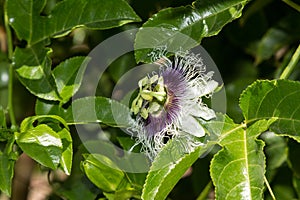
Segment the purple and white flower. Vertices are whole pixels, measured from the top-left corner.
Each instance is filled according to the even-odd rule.
[[[209,98],[218,86],[218,83],[212,79],[213,71],[206,72],[206,68],[201,57],[192,53],[186,52],[179,52],[175,53],[173,62],[165,56],[165,51],[161,50],[158,54],[155,50],[152,55],[155,64],[159,65],[160,69],[158,73],[151,74],[140,80],[138,84],[139,88],[139,93],[132,103],[131,110],[136,117],[136,124],[130,130],[136,134],[136,144],[142,144],[142,151],[146,153],[150,159],[153,159],[170,138],[175,139],[181,137],[201,137],[205,136],[205,131],[199,122],[199,119],[210,120],[216,116],[214,111],[207,106],[202,100],[202,96]],[[186,144],[186,149],[188,149],[190,144]]]

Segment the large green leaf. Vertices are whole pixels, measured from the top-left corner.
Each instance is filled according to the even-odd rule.
[[[168,142],[166,145],[157,156],[153,162],[149,172],[146,179],[145,184],[143,189],[142,198],[146,200],[155,199],[165,199],[169,193],[187,170],[213,143],[210,143],[206,145],[195,145],[194,141],[195,142],[199,142],[196,138],[192,141],[183,137],[182,138],[178,138]],[[189,148],[189,152],[185,151]]]
[[[42,124],[35,127],[20,133],[16,133],[16,140],[21,149],[28,155],[39,163],[52,169],[56,169],[60,161],[62,153],[62,143],[59,135],[48,126],[44,124]]]
[[[68,127],[64,120],[61,117],[53,115],[47,115],[45,116],[36,116],[25,118],[22,122],[20,128],[20,133],[16,132],[15,135],[17,143],[22,150],[32,158],[41,164],[55,170],[59,166],[63,169],[66,174],[70,174],[72,163],[72,139],[70,135]],[[50,125],[43,124],[39,124],[41,122],[48,122]],[[64,127],[62,129],[61,125]]]
[[[223,148],[214,157],[211,163],[211,175],[213,182],[216,187],[216,199],[220,199],[224,200],[229,199],[263,199],[265,165],[265,157],[263,152],[264,142],[256,139],[259,134],[268,129],[270,124],[273,123],[274,119],[270,120],[260,120],[248,128],[245,127],[247,126],[234,124],[231,120],[226,120],[227,126],[232,128],[230,128],[220,136],[220,144]]]
[[[176,51],[189,49],[199,44],[202,38],[218,34],[224,25],[241,16],[242,11],[248,0],[196,0],[192,6],[179,7],[175,8],[169,8],[162,10],[156,14],[145,23],[143,25],[137,34],[135,44],[135,57],[138,62],[144,61],[145,62],[150,62],[151,60],[148,55],[152,50],[153,48],[161,46],[167,46],[169,50]]]
[[[241,96],[240,101],[240,106],[243,112],[245,118],[245,122],[248,124],[254,121],[262,119],[279,118],[275,123],[271,125],[270,130],[278,134],[288,136],[293,138],[300,142],[300,123],[300,82],[291,81],[287,80],[277,80],[269,81],[257,81],[250,86],[245,90]]]
[[[46,0],[11,0],[7,2],[7,11],[10,24],[15,30],[18,37],[27,41],[30,46],[43,40],[48,38],[66,33],[77,27],[84,26],[89,28],[104,29],[120,26],[127,23],[132,22],[140,21],[140,19],[126,1],[122,0],[109,0],[111,1],[103,0],[94,1],[78,0],[65,0],[58,3],[56,5],[48,16],[43,16],[42,12],[46,2]]]
[[[82,162],[82,166],[85,173],[90,180],[98,187],[102,190],[106,192],[112,192],[116,191],[122,181],[125,177],[123,172],[108,158],[102,155],[98,154],[90,154],[85,156],[85,160]]]
[[[9,196],[11,195],[12,180],[14,172],[14,167],[15,161],[10,159],[7,155],[1,152],[0,153],[0,190]]]
[[[102,97],[84,97],[86,98],[81,98],[73,101],[70,108],[68,108],[68,112],[66,120],[68,123],[83,124],[95,122],[99,122],[107,125],[121,127],[127,127],[132,126],[134,122],[132,116],[131,118],[131,113],[128,107],[114,100],[108,98]]]

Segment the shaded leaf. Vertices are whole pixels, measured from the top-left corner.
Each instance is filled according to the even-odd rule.
[[[300,93],[300,83],[298,82],[286,80],[277,80],[269,81],[257,81],[247,88],[242,94],[240,100],[240,106],[242,110],[247,124],[261,119],[278,118],[278,120],[270,126],[270,130],[278,134],[288,136],[293,138],[300,142],[299,132],[300,126],[300,101],[299,97]]]
[[[135,57],[138,62],[150,62],[151,60],[148,55],[152,50],[153,48],[161,46],[167,46],[169,51],[187,50],[199,44],[202,38],[212,36],[217,34],[220,32],[224,25],[241,16],[242,11],[248,0],[228,0],[224,1],[214,0],[199,0],[194,2],[192,6],[179,7],[175,8],[169,8],[162,10],[156,14],[145,23],[143,25],[137,34],[135,44]]]
[[[294,176],[293,179],[293,185],[295,189],[299,199],[300,195],[300,178]]]
[[[46,16],[42,16],[41,13],[47,0],[41,0],[37,1],[31,0],[10,0],[7,4],[7,11],[10,24],[15,30],[18,37],[27,41],[30,46],[41,41],[54,36],[65,34],[77,27],[83,26],[95,29],[106,29],[119,26],[131,22],[141,21],[140,19],[126,1],[120,0],[112,0],[108,1],[104,0],[93,1],[77,0],[65,0],[58,3],[56,5],[52,10],[50,15]]]
[[[223,148],[214,157],[211,163],[211,175],[213,182],[216,187],[216,199],[263,199],[264,182],[265,164],[265,157],[263,151],[264,144],[263,141],[255,139],[259,134],[266,130],[274,120],[266,121],[268,120],[260,120],[248,128],[241,125],[234,124],[231,120],[227,119],[225,122],[230,128],[227,132],[223,132],[220,138],[220,144]]]
[[[90,180],[98,187],[102,190],[106,192],[111,192],[116,191],[124,177],[124,173],[108,158],[102,155],[98,154],[91,154],[85,156],[85,160],[82,162],[82,166],[85,173]]]
[[[299,22],[300,15],[299,13],[295,11],[291,11],[291,13],[285,17],[280,20],[275,26],[270,28],[260,39],[260,41],[255,44],[254,42],[248,49],[250,53],[254,55],[256,59],[256,63],[258,64],[264,60],[268,59],[284,46],[289,45],[296,41],[300,40],[300,20]]]
[[[280,136],[279,136],[272,132],[267,131],[261,135],[261,137],[264,141],[266,143],[266,147],[264,149],[266,156],[267,170],[266,175],[269,181],[270,179],[271,181],[277,171],[278,168],[282,166],[285,161],[286,163],[287,158],[287,154],[286,150],[287,148],[286,139]]]
[[[65,115],[67,111],[59,105],[59,102],[55,101],[48,101],[43,99],[39,99],[39,97],[36,101],[35,107],[35,111],[36,115],[57,115],[63,118],[65,118]]]

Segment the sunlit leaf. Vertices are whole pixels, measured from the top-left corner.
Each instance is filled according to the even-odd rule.
[[[227,120],[228,126],[233,127],[228,132],[224,132],[220,137],[220,144],[223,148],[214,157],[211,163],[211,175],[213,182],[216,187],[216,199],[258,199],[263,199],[264,182],[265,164],[265,157],[263,151],[264,144],[263,141],[256,139],[259,134],[267,130],[269,126],[274,120],[266,121],[268,120],[262,120],[257,122],[248,128],[242,125],[235,124],[231,121]]]
[[[300,125],[300,101],[299,97],[300,93],[300,83],[298,82],[286,80],[275,80],[271,81],[257,81],[250,86],[245,90],[241,96],[240,101],[240,106],[242,110],[247,123],[262,119],[275,118],[279,118],[275,123],[271,125],[270,130],[278,134],[288,136],[293,138],[300,142],[300,137],[299,133]]]
[[[126,1],[120,0],[112,0],[108,1],[104,0],[93,1],[77,0],[67,0],[57,3],[56,5],[48,16],[43,16],[41,12],[45,6],[46,0],[41,0],[37,1],[31,0],[11,0],[7,2],[7,9],[9,21],[11,25],[15,30],[19,38],[27,41],[30,46],[41,41],[54,36],[65,34],[77,27],[83,26],[95,29],[106,29],[119,26],[131,22],[141,21],[140,19]]]
[[[151,60],[148,55],[152,50],[153,48],[161,46],[167,46],[169,51],[187,50],[199,44],[202,38],[212,36],[217,34],[220,32],[224,25],[241,16],[244,5],[249,1],[245,0],[229,0],[223,1],[213,0],[197,0],[190,6],[173,8],[169,8],[162,10],[156,14],[145,23],[143,25],[137,34],[135,44],[135,55],[137,62],[150,62]]]
[[[16,133],[16,139],[17,143],[24,152],[39,163],[52,169],[56,169],[60,161],[62,153],[62,148],[63,148],[61,140],[59,134],[54,131],[48,126],[44,124],[42,124],[27,130],[20,133]]]
[[[85,156],[85,160],[82,162],[82,166],[85,173],[90,180],[98,187],[102,190],[106,192],[111,192],[116,191],[119,185],[123,179],[124,177],[124,173],[108,158],[102,155],[98,154],[91,154]]]
[[[65,129],[63,129],[57,133],[59,134],[62,144],[62,156],[60,160],[60,166],[64,172],[68,175],[72,174],[71,173],[72,163],[73,151],[72,138],[69,131]]]
[[[192,143],[196,142],[200,142],[195,138],[195,142],[185,138],[177,138],[167,143],[167,144],[161,151],[157,156],[153,162],[149,172],[146,179],[145,184],[143,188],[142,199],[165,199],[169,193],[175,185],[180,179],[187,170],[208,148],[213,144],[201,145],[196,145]],[[189,152],[186,152],[184,145],[189,146]]]

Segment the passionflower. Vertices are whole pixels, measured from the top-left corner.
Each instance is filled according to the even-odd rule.
[[[202,96],[209,98],[218,86],[218,83],[212,79],[213,75],[213,71],[206,72],[206,67],[202,59],[199,54],[194,54],[190,52],[179,52],[175,53],[173,61],[165,56],[165,50],[155,51],[151,54],[155,64],[159,65],[159,72],[149,74],[138,82],[138,93],[132,102],[131,106],[131,110],[136,119],[136,125],[130,129],[135,132],[136,138],[136,144],[142,144],[142,151],[146,153],[150,159],[154,159],[157,154],[169,139],[177,139],[181,137],[189,138],[196,137],[204,137],[205,131],[198,119],[210,120],[216,116],[214,111],[207,106],[202,100]],[[190,145],[195,145],[195,142],[188,142],[183,146],[188,150]]]

